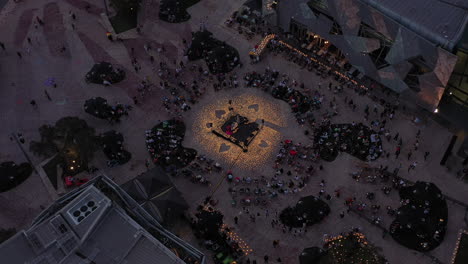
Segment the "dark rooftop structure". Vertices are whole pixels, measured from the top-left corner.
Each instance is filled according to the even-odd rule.
[[[21,231],[7,241],[0,245],[1,262],[10,264],[23,263],[40,264],[65,263],[69,264],[94,263],[136,263],[140,264],[151,263],[174,263],[201,264],[205,262],[205,256],[199,251],[167,230],[124,191],[106,176],[99,176],[81,187],[61,197],[35,219],[29,229]]]
[[[170,225],[175,222],[180,215],[189,207],[182,195],[176,188],[167,174],[162,167],[157,166],[125,183],[121,186],[133,199],[159,222],[165,224],[165,226]]]

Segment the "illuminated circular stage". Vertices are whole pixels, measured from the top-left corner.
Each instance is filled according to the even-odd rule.
[[[275,154],[281,138],[281,131],[288,126],[288,120],[285,116],[290,115],[290,108],[284,103],[261,91],[249,89],[235,89],[237,90],[224,91],[217,94],[214,100],[206,99],[202,100],[193,112],[193,116],[187,123],[187,127],[192,130],[187,134],[185,139],[189,145],[194,144],[199,153],[206,154],[215,159],[224,161],[228,165],[234,165],[239,168],[250,169],[262,165]]]

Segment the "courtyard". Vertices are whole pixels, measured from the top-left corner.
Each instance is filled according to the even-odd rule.
[[[377,94],[387,102],[381,105],[371,92],[360,92],[341,84],[332,76],[324,77],[294,63],[293,55],[266,48],[260,61],[252,63],[248,53],[263,40],[262,34],[247,38],[225,22],[245,1],[225,1],[202,0],[187,9],[191,19],[181,23],[168,23],[158,18],[159,0],[142,0],[138,17],[139,30],[133,29],[117,35],[121,40],[110,40],[108,33],[115,34],[104,13],[106,9],[102,1],[70,0],[60,1],[9,1],[3,9],[0,18],[0,30],[5,49],[0,51],[1,67],[0,109],[2,113],[1,161],[29,162],[38,169],[47,159],[32,153],[29,143],[40,139],[39,127],[69,116],[81,118],[99,134],[111,130],[117,131],[124,137],[123,146],[132,156],[125,164],[110,166],[106,154],[98,150],[88,164],[97,170],[80,172],[77,177],[90,178],[103,173],[120,185],[156,166],[163,165],[171,175],[172,181],[189,205],[186,215],[193,218],[203,205],[223,214],[223,225],[230,228],[232,238],[242,249],[243,256],[238,263],[263,263],[268,255],[268,263],[299,263],[299,256],[305,248],[321,247],[333,238],[352,231],[360,232],[389,263],[450,263],[461,229],[466,229],[467,184],[440,163],[452,135],[451,131],[391,96]],[[389,233],[395,217],[387,208],[397,210],[403,203],[396,187],[402,179],[408,186],[417,181],[434,183],[445,197],[448,213],[445,234],[439,245],[429,251],[413,250],[398,243]],[[29,225],[34,218],[55,199],[69,190],[61,182],[56,189],[42,170],[38,170],[14,189],[0,193],[0,227],[19,230]],[[189,61],[186,56],[194,31],[209,30],[216,39],[237,49],[241,65],[224,74],[211,74],[205,60]],[[329,213],[314,224],[291,228],[281,223],[281,214],[284,209],[295,206],[301,198],[310,196],[320,198],[330,207]],[[171,120],[184,123],[185,132],[167,140],[185,152],[173,152],[164,156],[150,151],[154,138],[149,136],[165,126]],[[104,97],[110,105],[132,106],[127,115],[119,116],[118,122],[102,120],[85,112],[83,105],[93,97]],[[105,61],[125,70],[125,79],[109,85],[88,83],[85,77],[95,64]],[[215,254],[202,239],[197,238],[187,222],[181,221],[170,227],[171,231],[205,253],[208,263],[214,263]],[[262,75],[270,79],[276,71],[278,75],[263,89],[248,81]],[[281,82],[294,92],[283,98],[272,90]],[[315,100],[313,105],[302,112],[298,103],[302,95]],[[192,171],[192,177],[184,177],[178,173],[184,169]],[[326,135],[318,133],[322,124]],[[331,158],[324,158],[333,147]],[[315,150],[323,143],[319,156]],[[351,131],[337,139],[342,131]],[[37,22],[38,17],[42,18],[44,26]],[[384,179],[385,171],[393,175]],[[396,106],[394,114],[389,110]],[[159,152],[169,151],[161,147]]]

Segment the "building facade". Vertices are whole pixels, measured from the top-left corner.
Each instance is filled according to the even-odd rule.
[[[468,22],[468,3],[459,5],[456,0],[440,1],[436,0],[279,0],[276,8],[278,25],[284,32],[288,32],[307,46],[319,40],[326,40],[325,48],[331,49],[338,57],[342,57],[360,73],[358,76],[365,76],[404,96],[413,100],[423,108],[433,111],[437,108],[459,59],[455,54]]]

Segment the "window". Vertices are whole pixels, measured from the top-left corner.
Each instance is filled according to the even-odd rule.
[[[365,23],[361,22],[360,28],[358,34],[358,36],[371,39],[377,39],[380,44],[380,48],[373,51],[368,54],[373,61],[377,69],[381,69],[390,65],[385,59],[391,48],[394,42],[392,39],[390,39],[370,26]]]
[[[336,35],[342,35],[343,33],[340,25],[335,21],[334,20],[332,28],[329,33],[329,34]]]
[[[61,234],[63,234],[67,232],[68,231],[67,227],[63,224],[60,224],[58,228]]]
[[[419,76],[429,72],[432,70],[427,66],[426,62],[422,56],[418,56],[416,57],[408,60],[408,62],[412,64],[412,67],[405,78],[404,81],[408,86],[408,87],[417,92],[421,91],[420,90],[419,83]]]

